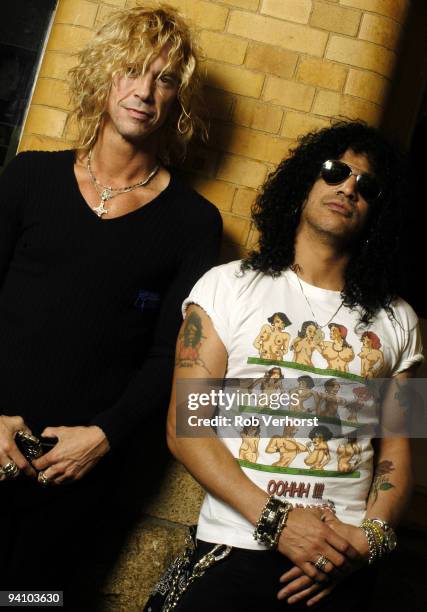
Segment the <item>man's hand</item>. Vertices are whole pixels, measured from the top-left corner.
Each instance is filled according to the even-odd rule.
[[[26,475],[33,477],[37,476],[35,471],[19,450],[15,443],[14,438],[17,431],[23,431],[31,435],[30,429],[26,425],[21,416],[10,416],[0,415],[0,469],[9,463],[14,462],[20,470],[24,471]],[[6,476],[0,473],[0,481],[5,480]]]
[[[312,605],[318,602],[332,591],[338,583],[351,573],[358,569],[367,562],[369,555],[369,548],[367,539],[361,528],[341,522],[332,512],[323,511],[324,523],[338,535],[344,538],[357,552],[356,556],[350,559],[345,565],[341,566],[340,571],[331,573],[332,580],[324,589],[324,584],[316,582],[311,577],[304,573],[300,567],[296,566],[281,576],[280,582],[289,584],[279,591],[278,598],[283,599],[288,598],[288,604],[296,603],[309,596],[314,595],[307,601],[307,605]],[[324,555],[332,561],[331,557],[327,554]]]
[[[307,577],[318,582],[324,582],[328,580],[329,574],[334,575],[348,571],[351,561],[358,557],[358,552],[343,534],[333,529],[321,519],[322,514],[333,514],[322,509],[304,508],[294,508],[290,512],[284,529],[280,537],[278,547],[279,551],[291,560]],[[321,572],[314,565],[321,555],[330,559]]]
[[[56,437],[58,441],[54,448],[32,463],[36,468],[43,471],[44,478],[50,483],[57,484],[79,480],[96,465],[99,460],[109,451],[110,447],[104,432],[97,426],[78,426],[74,427],[48,427],[42,432],[42,436],[49,437]]]

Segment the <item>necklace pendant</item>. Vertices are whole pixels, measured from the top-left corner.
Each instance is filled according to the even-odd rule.
[[[101,197],[101,201],[98,207],[96,207],[92,210],[97,214],[97,216],[101,218],[103,214],[107,214],[108,212],[108,211],[104,206],[104,201],[105,201],[103,197]]]
[[[102,202],[110,200],[113,196],[113,194],[111,188],[112,187],[104,187],[104,188],[100,195]]]

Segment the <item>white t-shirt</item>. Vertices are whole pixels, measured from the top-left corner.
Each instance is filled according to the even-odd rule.
[[[290,386],[289,379],[305,376],[317,381],[325,379],[335,384],[336,402],[330,387],[308,386],[301,393],[298,415],[318,415],[318,425],[323,427],[323,438],[310,436],[300,439],[297,432],[287,437],[281,426],[273,436],[270,427],[266,436],[264,424],[248,436],[242,428],[232,437],[221,438],[247,476],[263,490],[297,505],[313,505],[333,508],[340,520],[358,526],[364,517],[373,471],[373,450],[370,437],[348,438],[345,433],[345,423],[352,431],[362,419],[360,413],[361,386],[367,378],[390,377],[423,360],[421,339],[417,317],[412,308],[400,298],[392,305],[397,323],[382,310],[369,327],[356,330],[359,312],[342,306],[339,292],[316,287],[299,280],[294,272],[287,270],[275,278],[256,271],[240,272],[240,260],[210,269],[196,284],[183,304],[183,314],[190,303],[201,306],[209,316],[228,353],[227,378],[264,379],[269,370],[280,367],[287,392],[298,387],[296,379]],[[262,546],[253,539],[253,526],[229,506],[210,494],[206,494],[200,513],[197,535],[200,540],[259,550]],[[272,414],[270,408],[241,408],[246,414]],[[344,434],[342,438],[332,437],[339,425]]]

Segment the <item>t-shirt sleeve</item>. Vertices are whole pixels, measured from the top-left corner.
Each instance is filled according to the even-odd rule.
[[[230,318],[230,307],[233,300],[232,296],[233,290],[232,276],[234,267],[229,265],[218,266],[213,268],[204,274],[194,286],[189,295],[184,301],[182,305],[182,313],[184,318],[189,304],[196,304],[202,308],[210,318],[214,327],[226,349],[228,350],[229,340]]]
[[[424,361],[422,338],[418,318],[411,306],[402,300],[399,300],[394,310],[397,321],[397,325],[400,327],[402,335],[402,346],[398,360],[392,372],[392,377]]]

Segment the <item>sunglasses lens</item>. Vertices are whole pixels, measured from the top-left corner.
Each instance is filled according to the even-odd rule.
[[[351,174],[351,169],[345,164],[341,162],[329,160],[324,162],[321,169],[321,176],[327,184],[338,184],[344,181]]]
[[[360,195],[367,201],[376,200],[379,196],[381,192],[380,186],[376,178],[367,174],[363,174],[359,176],[357,184]]]
[[[352,173],[351,168],[343,162],[335,160],[328,160],[322,164],[320,175],[327,184],[334,185],[344,182]],[[361,196],[368,201],[372,201],[378,198],[381,193],[381,188],[379,182],[373,175],[366,173],[357,176],[357,188]]]

